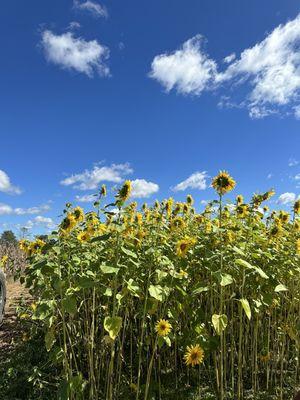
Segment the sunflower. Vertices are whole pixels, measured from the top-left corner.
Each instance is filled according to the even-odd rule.
[[[295,214],[300,214],[300,199],[298,200],[294,203],[293,209]]]
[[[107,193],[106,185],[104,183],[101,187],[100,191],[100,195],[103,197],[106,197]]]
[[[236,183],[232,177],[225,171],[220,171],[220,172],[217,176],[213,178],[212,183],[213,188],[215,189],[218,194],[222,195],[233,190],[236,184]]]
[[[280,211],[279,216],[280,221],[282,221],[284,223],[288,223],[290,218],[290,217],[289,213],[288,213],[284,211]]]
[[[184,357],[186,365],[189,365],[193,367],[202,363],[204,359],[204,352],[200,345],[196,344],[195,346],[187,346],[187,349],[185,354]]]
[[[177,256],[181,257],[185,257],[190,248],[195,245],[196,241],[194,238],[191,238],[187,236],[185,236],[185,237],[177,242],[176,249]]]
[[[238,195],[236,198],[236,203],[239,205],[243,204],[244,200],[243,196],[242,195]]]
[[[76,222],[82,222],[84,219],[84,213],[82,208],[81,207],[77,207],[73,209],[72,215],[73,215]]]
[[[170,197],[166,202],[165,208],[167,216],[169,217],[171,215],[172,211],[173,203],[174,203],[174,199]]]
[[[174,218],[173,218],[170,223],[170,229],[173,230],[181,229],[185,227],[185,223],[182,217],[178,216]]]
[[[194,201],[193,197],[191,195],[187,195],[186,201],[188,205],[189,204],[191,207],[193,205]]]
[[[130,180],[126,180],[123,185],[119,191],[117,196],[119,201],[124,202],[129,199],[132,189],[132,184]]]
[[[241,204],[237,206],[236,209],[237,216],[240,218],[245,218],[248,214],[248,205],[244,204]]]
[[[68,233],[75,227],[77,222],[73,214],[68,214],[63,220],[60,226],[62,233]]]
[[[276,224],[271,227],[270,232],[269,232],[271,237],[279,237],[282,233],[282,228],[281,224]]]
[[[170,332],[172,330],[172,326],[171,325],[168,321],[169,320],[161,319],[156,323],[155,328],[155,330],[159,336],[167,336]]]
[[[140,213],[136,213],[135,217],[135,221],[137,224],[137,225],[141,226],[143,223],[143,215]]]
[[[300,222],[299,221],[295,221],[294,224],[294,228],[297,232],[300,231]]]
[[[77,239],[81,242],[85,242],[89,240],[90,239],[90,235],[89,232],[85,231],[81,231],[77,236]]]

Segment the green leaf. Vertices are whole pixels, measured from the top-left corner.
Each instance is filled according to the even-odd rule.
[[[115,340],[120,331],[122,324],[122,318],[120,317],[106,317],[104,321],[104,329],[108,332],[111,339],[114,340]]]
[[[111,236],[111,234],[107,234],[99,236],[98,236],[91,239],[91,242],[103,241],[108,240]]]
[[[163,301],[163,288],[159,285],[150,285],[149,290],[149,292],[150,296],[158,300],[159,301]]]
[[[193,295],[200,294],[200,293],[209,291],[209,287],[199,287],[195,289],[195,291],[194,289],[192,293]]]
[[[137,258],[137,255],[133,252],[130,250],[123,247],[121,247],[122,252],[130,257],[135,258]]]
[[[135,285],[133,280],[134,279],[130,278],[127,283],[127,287],[130,292],[134,294],[134,296],[139,297],[139,292],[140,288],[136,284]]]
[[[62,300],[62,306],[65,312],[66,312],[73,315],[74,314],[77,312],[77,304],[76,297],[74,296],[68,296]]]
[[[245,253],[240,249],[235,246],[233,246],[233,250],[240,255],[245,256]]]
[[[288,290],[288,289],[285,285],[281,284],[277,285],[275,288],[275,292],[289,291]]]
[[[51,330],[48,330],[45,336],[45,343],[47,351],[49,352],[54,344],[56,340],[55,337],[53,329],[49,329]]]
[[[225,314],[217,315],[219,314],[214,314],[212,317],[212,323],[217,334],[220,335],[226,328],[228,323],[228,319],[226,315]]]
[[[101,271],[105,274],[117,274],[119,270],[119,268],[118,267],[114,267],[106,265],[101,265],[103,266],[100,266]]]
[[[265,279],[269,279],[268,275],[259,267],[254,266],[249,263],[246,261],[242,259],[237,259],[235,260],[236,264],[237,264],[246,268],[254,270],[263,278]]]
[[[233,281],[233,279],[231,275],[229,274],[221,274],[221,280],[220,285],[224,287],[225,286],[230,285]]]
[[[251,311],[249,303],[247,299],[244,298],[239,300],[240,301],[243,308],[248,319],[251,320]]]

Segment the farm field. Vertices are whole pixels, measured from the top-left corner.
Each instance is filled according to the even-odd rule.
[[[189,195],[185,202],[175,202],[172,198],[138,209],[136,202],[130,202],[131,182],[127,180],[116,194],[114,203],[105,205],[106,188],[102,185],[95,203],[95,211],[84,213],[81,208],[67,204],[59,230],[45,238],[33,241],[21,240],[20,246],[27,256],[27,266],[15,273],[33,297],[18,306],[18,329],[8,338],[21,342],[18,352],[7,351],[13,366],[2,373],[7,386],[10,373],[13,390],[20,391],[19,398],[102,399],[283,399],[292,399],[299,382],[300,266],[300,201],[296,201],[290,213],[270,210],[265,204],[275,193],[271,190],[254,196],[247,204],[241,194],[237,196],[234,204],[226,202],[226,196],[235,186],[235,180],[226,172],[221,172],[211,181],[217,196],[199,215],[194,211],[194,199]],[[26,383],[27,397],[23,397],[18,382],[19,367],[13,357],[25,357],[20,375]],[[15,324],[9,315],[1,337],[5,337],[5,331]],[[23,289],[10,283],[10,292]]]

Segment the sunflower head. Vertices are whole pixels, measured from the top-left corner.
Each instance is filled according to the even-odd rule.
[[[185,362],[187,366],[191,366],[193,367],[202,363],[204,359],[204,352],[200,345],[196,344],[195,346],[188,346],[185,354],[184,357]]]
[[[295,214],[299,215],[300,213],[300,199],[298,199],[294,204],[293,209]]]
[[[236,213],[239,218],[245,218],[248,214],[249,210],[248,209],[248,205],[246,204],[241,204],[236,207]]]
[[[72,215],[73,215],[76,222],[82,222],[84,219],[84,212],[82,208],[81,207],[77,207],[73,209]]]
[[[244,199],[242,195],[238,195],[236,198],[236,201],[237,205],[240,205],[244,203]]]
[[[101,187],[100,192],[101,197],[106,197],[107,193],[106,185],[104,183]]]
[[[168,217],[171,215],[172,211],[173,203],[174,203],[174,199],[170,197],[166,202],[165,207],[166,213]]]
[[[181,229],[185,227],[185,223],[182,217],[181,216],[177,216],[173,218],[170,223],[170,229],[174,231],[174,230]]]
[[[117,197],[118,201],[123,203],[124,202],[129,199],[132,189],[132,184],[130,180],[126,180],[123,185],[120,189],[117,195]]]
[[[193,197],[191,195],[187,195],[186,201],[188,205],[189,204],[191,207],[193,205],[194,201]]]
[[[220,171],[220,172],[217,176],[213,178],[212,183],[213,188],[214,188],[219,195],[222,195],[233,190],[236,184],[235,180],[225,171]]]
[[[159,336],[166,336],[171,332],[172,328],[172,327],[168,320],[162,319],[161,319],[156,323],[155,328],[155,330]]]
[[[289,213],[288,213],[284,211],[280,211],[279,216],[280,221],[284,224],[289,222],[290,217]]]
[[[177,256],[182,257],[182,258],[185,257],[190,248],[194,246],[196,242],[197,241],[193,238],[187,236],[177,242],[176,249]]]
[[[73,213],[69,213],[63,220],[61,223],[60,227],[63,232],[68,233],[74,228],[77,222],[75,218]]]
[[[90,233],[87,231],[82,231],[77,235],[77,239],[81,242],[85,242],[89,240],[90,238]]]

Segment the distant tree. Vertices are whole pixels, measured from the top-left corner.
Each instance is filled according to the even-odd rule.
[[[15,245],[17,242],[17,240],[15,234],[10,230],[6,230],[8,231],[3,231],[3,233],[1,235],[0,242],[3,243],[7,244],[11,244]]]

